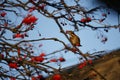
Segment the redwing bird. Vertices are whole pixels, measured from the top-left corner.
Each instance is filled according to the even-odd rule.
[[[70,37],[69,38],[71,42],[74,46],[82,46],[80,43],[80,38],[72,31],[66,31],[66,34],[69,34]]]

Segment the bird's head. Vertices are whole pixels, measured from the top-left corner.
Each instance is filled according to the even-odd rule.
[[[75,33],[72,31],[65,31],[67,32],[65,33],[70,35]]]

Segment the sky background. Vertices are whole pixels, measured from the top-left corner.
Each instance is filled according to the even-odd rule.
[[[110,29],[108,33],[104,32],[102,29],[97,31],[94,31],[88,28],[82,28],[79,32],[75,32],[80,38],[81,39],[81,43],[83,46],[78,48],[84,53],[89,52],[91,53],[99,51],[107,50],[111,50],[120,48],[120,33],[118,29]],[[37,35],[39,31],[40,34],[41,32],[41,38],[44,37],[50,38],[51,37],[56,37],[61,40],[65,42],[65,43],[69,45],[70,44],[63,34],[58,31],[60,31],[58,27],[54,21],[52,19],[48,18],[45,17],[39,14],[35,13],[36,16],[40,18],[39,19],[37,22],[38,24],[36,26],[35,30],[30,32],[31,36],[32,37],[34,38],[39,37],[34,35],[36,34]],[[42,51],[48,54],[54,51],[59,50],[63,48],[62,44],[58,43],[59,42],[49,41],[43,41],[39,43],[44,45],[42,47],[40,50],[42,53]],[[69,66],[75,64],[79,62],[78,57],[78,55],[74,55],[74,54],[70,52],[67,53],[61,52],[58,53],[51,56],[52,57],[56,57],[57,59],[58,55],[60,56],[64,56],[64,59],[65,57],[67,61],[63,63],[62,62],[62,67]],[[118,16],[116,12],[112,10],[110,11],[111,13],[104,22],[106,24],[111,25],[115,25],[113,24],[117,25],[118,23]],[[95,0],[81,0],[81,5],[86,7],[86,9],[88,9],[92,8],[96,6],[98,6],[98,4],[96,4]],[[97,39],[97,35],[101,34],[99,33],[103,33],[103,34],[108,37],[108,41],[104,44],[99,40],[101,39]],[[64,26],[64,29],[67,30],[72,30],[74,29],[70,26]],[[97,25],[99,24],[94,23],[90,23],[93,25],[99,26]],[[99,16],[102,14],[98,12],[98,13],[95,14]],[[52,64],[52,65],[57,67],[57,65],[53,63]],[[107,12],[106,10],[100,11],[101,12]]]
[[[83,53],[90,52],[90,53],[104,50],[111,50],[115,49],[120,48],[120,33],[118,29],[110,29],[108,33],[107,33],[102,30],[101,30],[104,34],[104,35],[108,37],[108,41],[104,44],[98,39],[97,40],[97,35],[99,35],[100,31],[94,31],[90,29],[82,28],[84,29],[82,29],[78,32],[75,33],[80,37],[81,41],[82,47],[79,47],[79,48]],[[36,38],[35,33],[37,36],[38,32],[37,32],[38,30],[40,34],[41,32],[41,37],[56,37],[61,40],[65,42],[67,43],[65,44],[70,44],[63,34],[59,32],[59,29],[55,22],[52,19],[41,16],[43,15],[37,14],[35,15],[38,17],[39,17],[38,24],[35,26],[37,26],[34,31],[31,31],[32,34],[30,35],[34,38]],[[78,57],[79,57],[78,55],[74,55],[74,54],[70,52],[67,53],[61,52],[58,53],[51,56],[52,57],[58,58],[58,56],[64,56],[64,57],[66,60],[66,62],[62,63],[62,67],[64,67],[79,63]],[[44,41],[39,43],[44,45],[42,47],[40,50],[42,53],[42,51],[48,54],[54,51],[59,50],[63,48],[63,46],[57,42],[51,41]],[[104,23],[111,25],[116,24],[118,24],[117,17],[118,16],[117,13],[111,10],[112,11],[111,13],[105,21]],[[91,0],[81,0],[82,2],[83,7],[85,5],[90,8],[94,6],[90,6],[92,5],[96,6],[98,4],[93,4],[96,2],[91,2]],[[69,26],[64,26],[64,29],[67,30],[72,30],[73,28]],[[53,63],[49,64],[53,66],[55,67],[58,67],[57,64]],[[98,13],[98,14],[95,15],[102,15]],[[97,26],[97,24],[93,24],[95,23],[92,24]],[[102,11],[105,12],[107,11]],[[86,1],[88,2],[85,2]],[[33,34],[35,35],[32,35]]]
[[[74,32],[80,37],[82,46],[78,48],[84,53],[89,52],[91,53],[99,51],[107,50],[111,50],[115,49],[120,48],[120,33],[118,29],[110,29],[108,33],[104,32],[102,29],[97,31],[94,31],[89,28],[81,28],[79,32]],[[30,39],[46,38],[52,38],[50,37],[57,38],[63,41],[67,44],[70,45],[69,41],[66,38],[60,31],[57,25],[54,21],[53,19],[47,18],[43,16],[35,11],[35,12],[32,13],[38,18],[39,18],[36,25],[34,30],[30,31],[29,30],[28,36],[29,34]],[[53,41],[42,41],[34,43],[35,46],[38,46],[39,44],[43,44],[43,46],[39,48],[34,48],[36,51],[35,55],[40,55],[37,53],[44,52],[47,54],[48,54],[54,51],[59,50],[63,48],[63,45],[60,43]],[[64,67],[79,63],[78,57],[80,56],[73,54],[75,53],[70,52],[64,53],[64,51],[60,52],[57,52],[59,53],[49,56],[55,58],[59,58],[59,56],[63,56],[66,60],[67,61],[62,63],[62,67]],[[118,16],[116,12],[112,10],[111,9],[111,13],[104,22],[105,24],[114,25],[114,24],[117,25],[118,23]],[[98,4],[96,4],[96,0],[80,0],[81,6],[85,6],[88,10],[95,7],[96,6],[98,6]],[[101,39],[97,39],[97,36],[101,33],[108,37],[108,41],[104,44],[99,40]],[[17,24],[20,22],[18,21],[23,19],[22,18],[18,18],[14,16],[10,16],[8,16],[8,17],[13,19],[16,23]],[[73,30],[73,27],[72,27],[68,25],[67,26],[63,26],[64,28],[64,30]],[[100,12],[107,12],[106,10],[102,10],[94,15],[100,16],[101,14]],[[48,65],[50,65],[54,67],[58,67],[56,63],[52,63]],[[65,0],[71,5],[73,0]],[[92,25],[98,26],[100,24],[97,24],[93,22]],[[8,37],[9,37],[10,33],[6,33]],[[21,15],[26,15],[26,13],[22,13]],[[40,37],[38,34],[39,32],[41,35]],[[100,3],[99,5],[101,5]],[[14,19],[12,18],[14,17]]]

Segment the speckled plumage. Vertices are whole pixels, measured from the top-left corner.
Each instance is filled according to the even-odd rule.
[[[69,34],[69,38],[71,42],[74,46],[81,46],[80,42],[80,38],[72,31],[68,31],[65,33]]]

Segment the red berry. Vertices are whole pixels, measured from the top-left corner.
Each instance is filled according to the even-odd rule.
[[[16,78],[14,77],[10,77],[10,80],[16,80]]]
[[[23,38],[24,38],[24,34],[21,34],[20,37]]]
[[[80,20],[82,23],[86,23],[86,19],[84,18]]]
[[[83,23],[90,22],[91,22],[91,18],[89,17],[85,18],[83,18],[79,21]]]
[[[91,64],[93,63],[92,60],[88,60],[88,63]]]
[[[13,37],[14,38],[24,38],[24,34],[16,33],[18,34],[14,34]]]
[[[29,10],[29,12],[32,12],[37,8],[33,6],[33,8],[32,6]]]
[[[72,18],[70,17],[67,19],[70,21],[72,21]]]
[[[39,75],[35,77],[30,78],[33,80],[45,80],[45,78],[41,75]]]
[[[60,62],[64,62],[66,60],[62,57],[60,57],[59,60]]]
[[[45,4],[41,4],[39,7],[39,9],[44,10],[44,9],[46,5]]]
[[[42,53],[38,56],[43,57],[47,55],[44,53]]]
[[[57,62],[57,59],[53,58],[55,59],[51,59],[50,62]]]
[[[87,65],[87,62],[85,61],[81,63],[80,63],[78,67],[80,69],[81,69]]]
[[[21,61],[24,59],[21,57],[20,57],[16,60]]]
[[[89,17],[87,17],[86,20],[86,22],[91,22],[91,18]]]
[[[52,80],[62,80],[61,77],[61,75],[60,74],[57,74],[53,75],[53,76]]]
[[[44,58],[42,57],[37,56],[36,58],[35,56],[35,61],[39,62],[43,62],[44,60]]]
[[[2,12],[0,15],[3,17],[5,17],[5,16],[7,13],[6,12]]]
[[[23,19],[22,23],[27,24],[25,25],[29,25],[34,23],[38,20],[37,19],[35,16],[29,15]]]
[[[78,67],[80,69],[82,69],[84,67],[81,63]]]
[[[16,68],[14,69],[18,68],[18,67],[17,63],[13,62],[8,64],[10,68]]]

